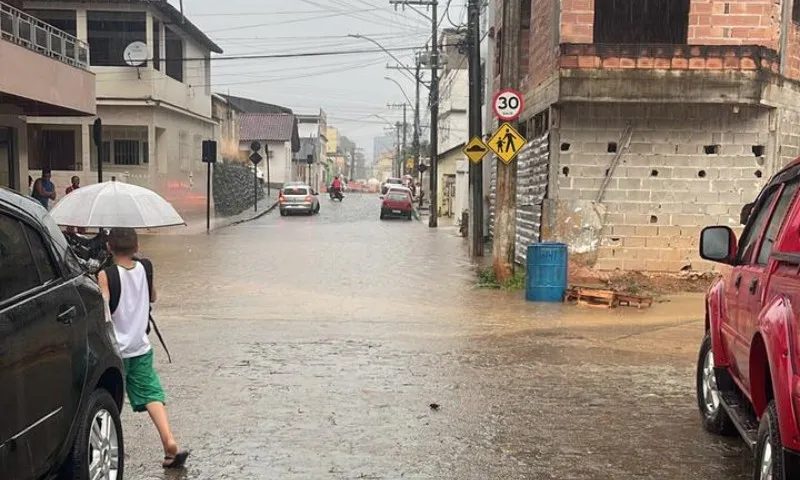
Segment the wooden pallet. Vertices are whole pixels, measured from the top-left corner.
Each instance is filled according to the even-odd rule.
[[[636,307],[640,309],[647,307],[651,307],[653,303],[653,298],[651,297],[634,295],[622,294],[616,294],[617,301],[619,305],[624,306]]]
[[[588,286],[574,286],[567,290],[566,301],[575,301],[580,305],[595,307],[609,308],[613,308],[617,306],[627,306],[641,308],[652,306],[653,301],[652,297],[624,294],[618,293],[612,290]]]
[[[616,304],[615,292],[611,290],[607,290],[587,287],[574,287],[568,291],[567,299],[576,301],[580,305],[607,308],[613,308]]]

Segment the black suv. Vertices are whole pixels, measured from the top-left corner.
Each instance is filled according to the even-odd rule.
[[[43,207],[28,197],[0,187],[0,479],[24,480],[56,477],[82,480],[123,478],[124,452],[120,413],[124,395],[123,365],[107,311],[98,286],[82,267],[58,227]]]

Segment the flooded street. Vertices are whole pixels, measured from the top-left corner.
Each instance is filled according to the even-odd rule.
[[[455,228],[430,229],[421,222],[378,221],[379,200],[373,195],[350,195],[340,204],[321,196],[322,210],[318,217],[281,217],[275,212],[255,221],[206,235],[145,237],[142,252],[154,260],[159,300],[155,313],[175,361],[168,365],[162,347],[154,345],[178,441],[193,451],[186,473],[163,472],[160,445],[147,416],[132,414],[127,405],[123,416],[127,454],[126,478],[137,479],[671,479],[743,480],[750,477],[750,455],[738,439],[724,440],[703,433],[694,398],[694,364],[702,332],[702,296],[684,297],[646,309],[589,310],[567,306],[537,306],[523,303],[521,293],[478,290]]]

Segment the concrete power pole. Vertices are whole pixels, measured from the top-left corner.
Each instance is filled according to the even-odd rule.
[[[401,163],[401,171],[404,175],[407,171],[406,161],[407,151],[407,104],[403,103],[403,133]]]
[[[395,167],[394,172],[397,177],[402,177],[402,168],[401,161],[402,163],[401,152],[401,142],[400,138],[401,126],[400,122],[396,122],[396,163]]]
[[[493,248],[493,266],[498,281],[503,282],[508,280],[513,276],[514,268],[515,233],[516,187],[517,162],[513,161],[507,165],[501,161],[497,161],[497,181],[495,199],[495,222]],[[520,34],[521,24],[520,20],[521,0],[503,0],[501,50],[502,54],[501,63],[501,77],[500,88],[506,88],[519,89],[520,80],[519,57]]]
[[[467,37],[469,61],[469,139],[482,136],[482,100],[481,95],[482,87],[480,41],[480,0],[469,0],[468,7],[468,26]],[[479,257],[484,255],[483,228],[483,164],[469,163],[470,206],[469,221],[469,234],[470,256]]]
[[[421,65],[419,58],[416,58],[415,67],[415,78],[416,90],[415,94],[414,127],[414,166],[415,172],[419,171],[421,148],[420,141],[420,97],[421,75],[420,69]],[[421,172],[420,174],[420,181],[421,179]]]

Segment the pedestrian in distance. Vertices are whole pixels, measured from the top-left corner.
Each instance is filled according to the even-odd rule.
[[[41,177],[34,182],[32,192],[32,196],[43,205],[44,209],[49,209],[49,203],[56,200],[55,186],[51,179],[51,169],[43,169]]]
[[[65,194],[68,195],[75,190],[80,188],[80,178],[77,176],[73,176],[71,179],[71,185],[65,190]],[[66,230],[68,234],[69,233],[73,234],[75,233],[84,234],[88,233],[86,229],[81,227],[77,228],[70,226],[68,226]]]
[[[133,412],[147,412],[159,433],[164,452],[163,468],[183,468],[190,453],[185,450],[180,450],[169,425],[166,407],[166,395],[153,364],[153,350],[147,335],[151,303],[156,302],[157,296],[153,281],[153,264],[147,259],[135,259],[138,249],[138,236],[133,228],[112,228],[108,238],[108,247],[113,257],[114,264],[98,273],[98,280],[104,297],[108,304],[126,372],[126,389]]]

